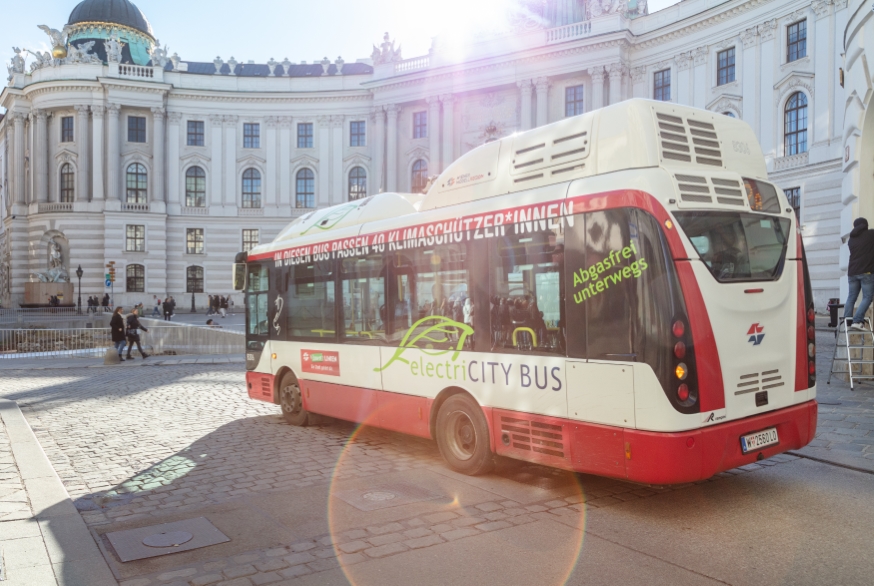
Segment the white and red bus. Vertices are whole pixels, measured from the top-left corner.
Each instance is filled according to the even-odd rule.
[[[795,214],[784,194],[767,180],[763,154],[751,129],[744,122],[706,111],[647,100],[632,100],[479,146],[449,166],[423,195],[386,193],[311,213],[291,223],[275,241],[240,255],[234,268],[235,288],[247,291],[247,384],[250,397],[278,404],[289,423],[303,426],[314,413],[434,439],[450,467],[466,474],[482,474],[491,468],[495,454],[575,471],[656,484],[691,482],[807,444],[814,437],[817,416],[812,292]]]

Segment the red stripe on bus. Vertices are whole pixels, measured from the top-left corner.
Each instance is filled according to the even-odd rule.
[[[808,358],[807,320],[806,313],[803,269],[802,260],[793,262],[796,266],[797,278],[797,291],[798,299],[797,303],[796,328],[796,373],[795,392],[806,391],[809,387]]]
[[[365,246],[370,246],[379,241],[386,243],[393,241],[405,241],[401,238],[391,238],[405,230],[416,231],[441,226],[441,231],[431,236],[443,235],[442,227],[449,223],[467,224],[467,228],[455,232],[461,232],[478,228],[482,230],[493,229],[495,225],[512,225],[503,218],[501,224],[494,224],[494,217],[499,215],[516,217],[517,212],[556,208],[571,211],[574,215],[588,212],[630,207],[642,209],[651,213],[663,227],[670,216],[660,202],[650,194],[635,190],[617,190],[597,194],[578,196],[497,210],[486,213],[469,215],[410,225],[395,229],[312,243],[301,246],[291,246],[287,248],[250,256],[249,261],[270,259],[274,260],[302,256],[326,250],[330,252]],[[676,228],[664,232],[666,236],[673,258],[686,258],[687,255]],[[547,220],[562,216],[550,216],[542,219]],[[519,222],[537,221],[531,218]]]
[[[708,313],[690,261],[680,260],[675,262],[686,305],[692,336],[697,368],[698,384],[701,411],[705,412],[725,408],[725,398],[720,359]]]
[[[430,411],[433,400],[428,398],[317,381],[301,380],[304,408],[309,412],[426,438],[430,439]]]

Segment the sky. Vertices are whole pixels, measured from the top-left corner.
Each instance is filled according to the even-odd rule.
[[[326,56],[332,60],[340,56],[349,63],[370,56],[373,44],[380,44],[386,31],[401,45],[405,59],[426,54],[431,46],[431,38],[443,31],[464,28],[475,34],[479,22],[488,22],[507,0],[383,0],[374,3],[349,0],[319,0],[307,3],[274,0],[137,0],[135,4],[144,12],[159,40],[185,61],[211,61],[218,56],[226,60],[232,56],[239,62],[266,63],[271,57],[281,62],[286,57],[293,62],[319,61]],[[60,31],[78,0],[0,0],[0,56],[8,64],[13,46],[35,50],[49,50],[49,37],[36,27],[42,23]],[[650,0],[650,13],[676,3],[679,0]]]

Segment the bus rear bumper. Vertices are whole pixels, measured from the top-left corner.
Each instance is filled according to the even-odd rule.
[[[624,433],[626,445],[626,479],[637,482],[651,484],[674,484],[692,482],[709,478],[720,472],[753,463],[787,451],[806,446],[815,436],[817,421],[817,402],[813,401],[739,420],[681,433],[650,432],[625,429]],[[740,437],[747,434],[773,428],[777,429],[779,440],[778,444],[744,454],[741,447]]]

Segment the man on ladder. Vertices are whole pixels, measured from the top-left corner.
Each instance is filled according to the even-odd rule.
[[[874,230],[868,229],[868,221],[864,218],[859,218],[854,221],[854,228],[851,233],[848,243],[850,254],[848,269],[849,294],[845,305],[844,320],[853,322],[848,329],[860,331],[864,329],[865,315],[874,298]],[[860,291],[862,292],[862,301],[854,313],[854,307]]]

